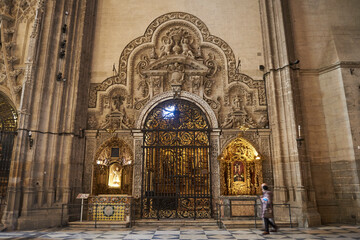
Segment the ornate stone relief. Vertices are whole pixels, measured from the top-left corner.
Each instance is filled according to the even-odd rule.
[[[128,116],[126,110],[126,100],[128,96],[125,89],[116,87],[114,88],[106,94],[100,97],[100,108],[90,112],[88,116],[88,129],[101,129],[109,131],[107,132],[112,132],[119,129],[129,129],[133,127],[133,121]]]
[[[203,22],[191,14],[176,12],[163,15],[153,21],[147,29],[144,35],[130,42],[122,52],[119,62],[119,72],[98,84],[91,84],[90,91],[88,127],[93,128],[105,128],[109,123],[112,115],[104,115],[108,105],[103,103],[113,98],[103,94],[115,86],[123,88],[128,94],[123,95],[121,112],[126,112],[126,116],[137,116],[138,111],[156,96],[171,91],[173,99],[183,96],[182,91],[197,95],[209,104],[223,128],[235,128],[245,124],[252,128],[267,128],[267,113],[264,80],[254,80],[250,77],[237,71],[235,65],[235,59],[234,54],[228,44],[221,39],[211,35]],[[121,119],[121,123],[116,123],[117,127],[124,129],[131,127],[131,121]],[[100,119],[94,112],[101,112],[104,119]]]
[[[30,25],[34,19],[37,8],[41,8],[44,4],[44,0],[13,0],[15,1],[5,0],[0,2],[0,19],[1,23],[0,32],[1,39],[0,56],[0,85],[6,86],[10,91],[14,100],[15,99],[19,104],[23,81],[24,79],[24,70],[18,67],[20,60],[19,56],[15,56],[15,50],[17,46],[15,34],[19,29],[19,24],[22,22],[26,22],[30,21]]]
[[[268,128],[267,111],[266,107],[263,107],[258,104],[258,93],[255,89],[250,89],[242,83],[236,83],[231,85],[225,92],[224,99],[224,104],[223,108],[225,109],[222,124],[222,128],[237,128],[242,125],[246,125],[250,128]]]

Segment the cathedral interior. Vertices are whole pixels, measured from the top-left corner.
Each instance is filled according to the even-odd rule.
[[[276,216],[277,220],[287,219],[290,215],[281,206],[291,206],[291,215],[298,226],[308,227],[331,223],[348,223],[360,218],[360,2],[356,0],[209,0],[205,1],[169,0],[134,1],[90,0],[2,0],[0,4],[0,208],[1,224],[9,229],[32,229],[56,226],[63,221],[71,221],[71,205],[78,204],[80,195],[85,196],[89,207],[82,216],[91,221],[125,221],[141,219],[213,219],[221,207],[236,202],[253,203],[262,192],[261,183],[268,184],[280,209]],[[254,210],[234,206],[240,217]],[[231,220],[234,213],[222,215]]]

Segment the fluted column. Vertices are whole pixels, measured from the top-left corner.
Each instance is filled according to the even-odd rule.
[[[272,138],[274,182],[274,191],[275,201],[281,203],[290,203],[296,216],[300,226],[320,225],[320,218],[316,206],[316,201],[313,192],[310,168],[307,160],[306,149],[297,146],[297,127],[302,121],[301,107],[297,92],[298,90],[296,74],[289,64],[292,59],[291,32],[287,27],[284,12],[284,0],[260,0],[261,19],[263,36],[266,71],[264,75],[266,83],[267,95],[269,110],[270,127],[272,131]]]
[[[19,134],[14,146],[14,155],[12,161],[8,199],[8,205],[3,219],[8,228],[27,229],[59,225],[61,216],[61,206],[74,200],[77,193],[81,191],[82,179],[79,175],[83,170],[85,140],[79,133],[80,128],[85,129],[86,125],[87,99],[89,84],[89,74],[88,67],[91,61],[91,50],[93,35],[92,25],[97,0],[90,0],[78,1],[74,0],[44,1],[39,0],[38,9],[34,23],[33,32],[29,41],[29,52],[27,58],[27,67],[19,115]],[[31,129],[34,142],[34,146],[30,149],[28,141],[28,133]],[[65,50],[65,56],[60,59],[59,54],[61,50]],[[60,42],[66,38],[66,47],[61,47]],[[56,78],[61,70],[63,78]]]

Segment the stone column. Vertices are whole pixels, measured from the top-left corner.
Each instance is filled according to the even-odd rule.
[[[135,198],[140,198],[141,194],[142,176],[143,163],[142,165],[143,158],[143,151],[142,147],[143,143],[143,132],[140,131],[142,130],[132,130],[132,132],[134,139],[134,156],[133,177],[133,191],[132,196]]]
[[[213,129],[213,130],[210,134],[210,158],[211,170],[212,200],[212,207],[214,211],[216,209],[216,205],[219,201],[220,193],[220,167],[218,157],[221,154],[220,149],[220,136],[221,130],[219,129]]]
[[[61,217],[61,206],[73,200],[75,192],[79,190],[79,182],[77,178],[82,169],[84,154],[84,139],[79,136],[79,128],[85,129],[87,107],[87,94],[89,86],[88,75],[88,67],[91,60],[91,47],[93,30],[92,23],[96,6],[96,0],[73,1],[58,0],[60,1],[38,1],[38,8],[29,44],[25,82],[23,88],[19,118],[19,134],[14,146],[9,186],[8,204],[3,220],[7,227],[11,229],[29,229],[54,226],[59,225]],[[66,24],[66,50],[64,59],[59,59],[60,45],[62,37],[64,24]],[[28,142],[28,133],[30,129],[33,133],[34,146],[30,149]],[[62,61],[62,79],[57,79],[59,61]]]
[[[272,131],[273,164],[274,182],[274,200],[279,203],[290,203],[300,226],[307,226],[320,225],[320,216],[317,210],[315,198],[313,192],[311,174],[306,154],[304,147],[299,151],[296,140],[297,136],[297,125],[302,122],[301,108],[300,103],[297,99],[297,79],[289,63],[291,59],[291,32],[287,31],[286,18],[284,11],[284,0],[260,0],[261,21],[263,36],[266,71],[264,75],[266,83],[267,95],[269,110],[270,127]],[[284,211],[283,218],[287,217]]]

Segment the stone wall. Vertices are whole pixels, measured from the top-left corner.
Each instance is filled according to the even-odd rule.
[[[351,0],[341,1],[289,1],[295,51],[295,55],[300,61],[300,88],[305,128],[305,139],[311,164],[311,168],[319,211],[322,216],[322,223],[345,221],[349,222],[354,221],[354,217],[359,218],[359,151],[357,147],[359,143],[358,134],[359,136],[359,69],[360,59],[359,36],[360,2]]]

